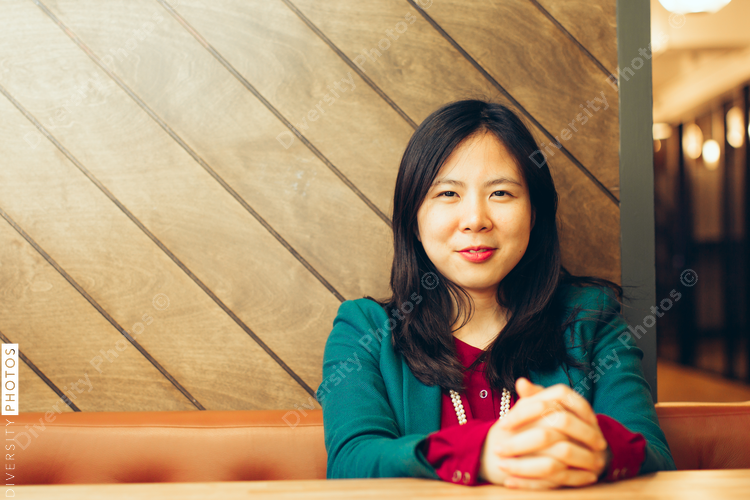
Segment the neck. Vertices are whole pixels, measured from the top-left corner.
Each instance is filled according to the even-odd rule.
[[[507,322],[507,310],[500,306],[494,292],[480,294],[470,293],[474,306],[474,314],[462,328],[456,330],[463,322],[468,311],[468,303],[464,308],[464,314],[452,325],[453,335],[460,340],[468,344],[481,349],[486,349],[494,340]],[[454,300],[454,315],[457,308]]]

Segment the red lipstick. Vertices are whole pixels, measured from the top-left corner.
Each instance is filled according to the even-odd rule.
[[[491,257],[494,253],[496,249],[491,248],[487,247],[469,247],[459,251],[462,257],[471,262],[479,263],[485,261]]]

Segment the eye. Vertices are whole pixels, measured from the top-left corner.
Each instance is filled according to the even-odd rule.
[[[501,196],[504,197],[511,196],[509,192],[505,191],[496,191],[492,194],[503,193],[504,195],[505,196]]]
[[[445,191],[447,192],[443,192],[438,195],[438,197],[445,195],[448,193],[456,194],[454,193],[456,192],[449,191]],[[449,197],[454,197],[452,196],[446,196]]]

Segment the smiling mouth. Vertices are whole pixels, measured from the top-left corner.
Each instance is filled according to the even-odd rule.
[[[494,253],[497,249],[485,249],[476,251],[472,250],[460,251],[459,254],[465,259],[471,262],[480,263],[478,262],[483,262],[490,258]]]

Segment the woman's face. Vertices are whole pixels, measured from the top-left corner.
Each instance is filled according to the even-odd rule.
[[[494,295],[498,285],[521,259],[527,248],[533,223],[532,208],[527,185],[512,156],[494,134],[481,132],[464,140],[449,157],[439,172],[417,214],[418,238],[429,258],[441,274],[462,287],[474,297]],[[472,255],[462,251],[470,247],[489,247],[491,251]]]

